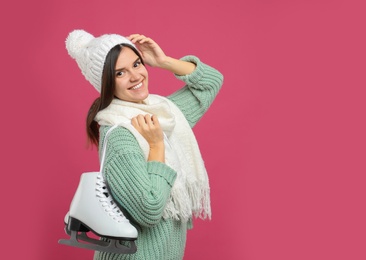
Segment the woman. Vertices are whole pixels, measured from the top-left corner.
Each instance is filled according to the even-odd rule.
[[[211,216],[208,177],[195,138],[191,129],[208,109],[222,85],[223,77],[218,71],[200,61],[197,57],[187,56],[179,60],[167,56],[159,46],[151,39],[142,35],[134,34],[126,38],[118,35],[104,35],[97,38],[82,30],[77,30],[69,34],[66,44],[69,53],[77,62],[87,80],[101,93],[90,108],[87,119],[87,131],[89,140],[102,150],[105,134],[112,125],[120,125],[108,135],[104,169],[105,178],[111,194],[116,203],[122,208],[138,232],[137,244],[137,253],[130,255],[96,252],[94,259],[183,259],[187,229],[192,228],[192,217],[199,217],[203,219]],[[184,87],[166,98],[158,95],[149,94],[148,75],[145,64],[170,71],[179,79],[185,82]]]

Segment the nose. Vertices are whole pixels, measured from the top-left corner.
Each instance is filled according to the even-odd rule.
[[[134,70],[130,71],[130,80],[131,82],[138,81],[140,78],[140,74],[136,71],[132,71]]]

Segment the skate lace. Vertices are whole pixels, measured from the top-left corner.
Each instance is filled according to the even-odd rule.
[[[96,195],[99,199],[100,202],[106,213],[116,221],[118,222],[122,222],[127,220],[127,218],[125,217],[120,209],[114,201],[112,197],[109,193],[106,186],[105,182],[100,174],[97,175],[96,186]]]

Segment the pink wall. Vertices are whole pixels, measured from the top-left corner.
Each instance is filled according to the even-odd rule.
[[[57,244],[58,239],[66,237],[63,230],[63,219],[82,172],[98,169],[96,149],[88,150],[85,145],[84,118],[91,103],[98,95],[85,80],[64,47],[65,38],[70,30],[82,28],[96,35],[107,33],[142,33],[155,39],[170,56],[178,57],[193,53],[219,70],[225,75],[225,84],[213,107],[195,129],[210,176],[212,192],[213,221],[196,221],[194,229],[189,234],[185,259],[244,259],[251,260],[366,259],[365,161],[366,149],[365,96],[366,92],[365,61],[365,4],[361,1],[301,0],[296,1],[244,0],[230,1],[196,0],[174,1],[96,1],[49,1],[36,0],[19,2],[14,1],[1,8],[1,57],[2,85],[1,104],[2,190],[1,236],[3,252],[16,255],[6,259],[50,260],[92,259],[92,251],[73,248]],[[150,69],[150,90],[155,93],[168,94],[182,86],[171,74]]]

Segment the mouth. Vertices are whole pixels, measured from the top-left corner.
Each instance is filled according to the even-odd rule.
[[[128,89],[131,90],[135,90],[141,88],[143,84],[142,83],[141,81],[140,83]]]

